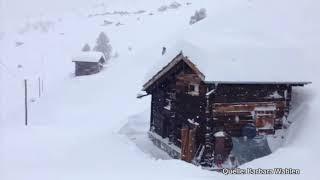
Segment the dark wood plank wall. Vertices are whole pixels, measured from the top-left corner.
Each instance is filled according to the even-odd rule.
[[[150,128],[163,137],[167,137],[172,136],[169,138],[174,139],[173,135],[177,133],[172,130],[176,123],[175,118],[175,102],[176,98],[175,89],[175,78],[177,74],[183,71],[184,66],[181,62],[177,66],[166,73],[166,75],[160,78],[153,86],[148,89],[148,92],[152,94],[152,109],[151,118],[152,116],[151,123],[153,127]],[[168,106],[168,101],[170,101],[171,105],[170,109],[166,109],[165,106]]]
[[[288,89],[288,85],[275,85],[269,84],[271,85],[249,84],[219,84],[217,89],[216,89],[214,102],[219,103],[219,102],[223,103],[234,102],[262,102],[275,101],[284,100],[284,95],[284,91]],[[269,97],[267,97],[271,95],[276,91],[277,91],[279,95],[283,97],[283,98],[277,98],[277,99]]]
[[[188,149],[188,161],[190,161],[191,156],[189,152],[193,152],[201,146],[206,145],[207,159],[209,159],[214,149],[221,151],[221,147],[215,147],[215,143],[224,145],[225,152],[222,154],[215,153],[216,156],[220,156],[224,161],[232,148],[231,136],[244,136],[243,129],[248,124],[258,127],[263,127],[264,123],[273,123],[275,129],[282,128],[282,118],[287,116],[290,108],[291,92],[291,85],[263,84],[207,84],[200,79],[192,70],[188,65],[181,61],[158,80],[146,91],[152,95],[151,110],[151,118],[150,129],[164,138],[169,138],[170,142],[181,148],[182,137],[181,136],[182,129],[192,131],[196,129],[195,136],[195,140],[193,145],[194,149]],[[270,108],[275,107],[274,113],[266,112],[261,113],[256,123],[252,112],[254,112],[256,107],[265,107]],[[215,142],[214,133],[221,130],[227,132],[228,137],[224,141],[220,140]],[[199,85],[199,94],[189,93],[189,84]],[[275,133],[273,129],[262,129],[258,132],[269,134]],[[215,92],[207,98],[206,93],[215,88]]]
[[[214,154],[216,162],[214,163],[221,163],[218,161],[224,161],[228,156],[230,152],[230,141],[229,137],[237,137],[248,136],[253,133],[263,134],[273,134],[275,129],[282,128],[282,119],[289,113],[291,96],[291,86],[285,85],[261,84],[209,84],[207,89],[215,89],[215,91],[208,100],[210,109],[209,116],[212,120],[212,123],[207,125],[212,127],[206,128],[212,130],[208,133],[212,137],[215,132],[220,131],[227,132],[228,137],[224,141],[213,138],[207,138],[214,143],[207,143],[208,149],[207,153],[209,157],[212,150],[209,149],[215,149]],[[247,127],[253,127],[253,132],[249,134],[243,130]],[[265,128],[267,124],[272,124],[273,128]],[[222,152],[221,148],[225,150],[222,154],[216,151]],[[210,165],[210,162],[204,165]]]
[[[203,96],[206,92],[205,85],[201,83],[201,79],[182,61],[165,75],[163,79],[159,80],[150,89],[152,96],[152,102],[151,125],[153,130],[163,137],[169,137],[170,141],[179,147],[181,147],[181,131],[182,127],[187,127],[192,126],[188,121],[188,119],[192,120],[201,124],[201,120],[203,119],[204,113],[205,104]],[[201,84],[199,87],[199,92],[200,94],[196,96],[188,94],[188,86],[190,83],[197,84]],[[170,101],[171,105],[170,109],[163,108],[167,105],[168,101]],[[198,138],[202,138],[200,131],[196,133]],[[200,142],[199,140],[196,142]]]
[[[101,69],[101,67],[100,63],[96,62],[75,62],[75,74],[76,76],[87,75],[98,73]]]
[[[242,136],[241,131],[242,127],[249,123],[253,123],[255,119],[254,120],[253,113],[256,108],[275,106],[275,116],[274,121],[275,129],[282,128],[282,118],[288,114],[291,97],[291,86],[283,85],[260,85],[230,84],[226,85],[222,84],[223,85],[218,85],[214,94],[210,99],[210,103],[212,103],[212,116],[214,123],[215,129],[221,129],[222,127],[233,136]]]
[[[177,77],[176,86],[177,95],[176,102],[176,112],[177,116],[176,119],[179,123],[176,129],[179,131],[181,127],[185,127],[191,129],[195,128],[195,124],[197,123],[196,142],[196,148],[199,144],[203,143],[204,139],[203,133],[204,125],[203,127],[205,116],[205,98],[204,94],[206,93],[206,86],[202,83],[200,78],[196,74],[188,73],[182,73]],[[199,86],[199,94],[197,95],[194,94],[192,95],[188,93],[189,91],[188,87],[190,84]],[[190,121],[193,122],[195,123],[190,123]]]

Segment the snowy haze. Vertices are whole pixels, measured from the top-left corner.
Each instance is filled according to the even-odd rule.
[[[153,1],[133,0],[128,1],[128,0],[70,0],[65,1],[63,0],[30,0],[26,1],[14,0],[0,0],[0,15],[1,23],[6,25],[8,27],[17,26],[21,23],[25,22],[33,18],[61,17],[65,14],[74,13],[78,14],[82,12],[89,12],[93,9],[106,10],[128,10],[153,6]],[[169,2],[171,1],[165,0],[155,0],[156,4]]]
[[[241,167],[264,168],[300,168],[303,174],[289,176],[281,175],[259,176],[260,179],[318,179],[317,168],[319,145],[319,105],[320,100],[319,61],[320,33],[319,15],[320,3],[315,0],[300,1],[296,0],[232,0],[228,1],[212,0],[191,1],[179,0],[181,7],[160,12],[156,9],[163,5],[169,5],[174,1],[164,0],[126,0],[101,0],[87,1],[83,0],[53,1],[32,0],[28,1],[8,0],[0,0],[0,164],[0,180],[75,179],[201,179],[257,179],[252,175],[225,176],[219,173],[207,171],[179,160],[173,160],[151,144],[146,135],[149,125],[150,97],[135,99],[145,80],[169,60],[161,58],[162,47],[176,47],[177,42],[187,41],[196,47],[210,52],[224,50],[231,48],[265,47],[279,49],[293,49],[282,53],[280,57],[288,57],[298,53],[300,58],[294,57],[296,65],[290,64],[283,70],[288,77],[298,77],[314,83],[303,88],[297,88],[293,94],[292,110],[289,119],[291,123],[289,129],[268,138],[270,148],[274,151],[271,155],[249,162]],[[114,53],[119,55],[111,60],[99,74],[82,77],[74,77],[74,65],[71,60],[87,42],[93,48],[98,34],[103,31],[108,35]],[[24,127],[24,79],[28,79],[29,127]],[[190,26],[190,17],[201,8],[206,8],[208,17]],[[127,11],[128,15],[100,15],[106,12]],[[44,81],[44,88],[39,98],[38,78]],[[104,25],[104,19],[113,23],[109,25]],[[253,66],[263,69],[257,61]],[[263,57],[260,64],[269,63]],[[233,78],[239,71],[225,78]],[[271,81],[275,81],[279,77],[272,77]],[[141,14],[131,13],[144,10]],[[203,65],[198,63],[200,70]]]

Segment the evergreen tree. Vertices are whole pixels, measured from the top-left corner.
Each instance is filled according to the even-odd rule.
[[[197,10],[193,16],[191,16],[189,24],[191,25],[198,22],[199,21],[205,18],[206,18],[207,14],[206,13],[206,9],[202,8],[198,11]]]
[[[91,50],[91,49],[88,43],[86,43],[82,49],[82,51],[87,52]]]
[[[96,42],[96,46],[94,47],[94,51],[102,52],[105,56],[106,60],[109,60],[111,56],[112,47],[111,46],[109,43],[110,41],[106,34],[103,32],[101,32],[98,37]]]

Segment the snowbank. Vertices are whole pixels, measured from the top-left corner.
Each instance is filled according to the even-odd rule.
[[[96,10],[84,5],[84,11],[54,12],[60,16],[54,17],[55,27],[47,32],[38,32],[34,31],[23,34],[19,34],[13,25],[9,28],[11,17],[6,15],[5,28],[0,30],[5,32],[0,41],[1,57],[7,57],[3,61],[13,74],[18,74],[17,64],[22,63],[24,67],[30,67],[31,72],[25,73],[27,69],[19,74],[24,74],[34,81],[29,90],[36,96],[37,90],[37,74],[44,73],[46,90],[42,98],[37,98],[35,103],[30,103],[30,127],[24,127],[23,94],[23,78],[10,77],[7,71],[1,68],[1,108],[2,118],[0,124],[0,180],[69,179],[171,179],[256,179],[256,176],[227,176],[202,169],[178,160],[155,160],[150,155],[141,151],[140,147],[148,144],[143,136],[147,124],[142,125],[134,121],[137,126],[130,126],[139,131],[133,133],[137,141],[130,140],[127,135],[119,134],[119,129],[128,124],[128,117],[150,108],[150,99],[136,100],[136,94],[142,87],[144,76],[161,56],[162,47],[176,44],[176,39],[184,39],[197,48],[204,46],[210,49],[202,49],[207,53],[235,51],[235,56],[248,57],[236,48],[238,47],[249,50],[254,47],[270,50],[281,48],[279,57],[292,57],[297,60],[297,65],[289,65],[291,77],[302,77],[314,83],[306,88],[296,91],[292,111],[289,119],[291,123],[280,149],[275,148],[275,152],[269,156],[253,161],[241,167],[267,168],[276,167],[301,168],[302,175],[280,176],[275,175],[259,176],[259,179],[310,179],[318,177],[316,169],[317,158],[319,131],[318,110],[320,99],[318,94],[319,88],[319,33],[318,12],[319,2],[314,0],[301,1],[293,0],[248,1],[244,0],[218,1],[195,1],[190,5],[185,5],[186,1],[181,1],[182,6],[175,10],[158,13],[155,11],[165,2],[140,0],[129,3],[126,1],[112,2],[99,9],[99,13],[118,9],[126,2],[126,10],[135,11],[145,7],[148,13],[138,15],[120,16],[122,15],[87,17]],[[113,48],[118,51],[120,57],[111,62],[106,69],[97,75],[76,78],[70,75],[74,68],[71,62],[71,55],[79,51],[84,43],[94,43],[96,36],[104,30],[110,38]],[[223,70],[214,66],[214,70],[221,73],[218,78],[247,78],[236,66],[245,59],[230,56],[223,63],[235,65],[232,70],[235,74],[231,76],[225,76]],[[208,17],[189,27],[189,18],[198,8],[207,8]],[[34,0],[28,4],[29,9],[19,3],[19,7],[34,11],[33,15],[41,14],[39,6],[34,5]],[[16,1],[10,1],[11,5],[7,6],[6,13],[18,13]],[[101,26],[105,19],[123,23],[123,26]],[[37,65],[42,61],[37,61],[39,55],[44,55],[45,63],[40,73]],[[48,8],[56,9],[49,5],[53,3],[59,8],[65,5],[65,1],[53,1],[48,3]],[[252,62],[257,68],[249,69],[250,72],[266,69],[258,62]],[[25,42],[19,49],[15,47],[16,40]],[[24,56],[24,45],[29,59],[19,58]],[[148,115],[145,113],[143,122],[148,123]],[[204,71],[206,67],[200,67],[203,63],[198,63],[199,68]],[[271,71],[280,67],[270,65]],[[79,2],[68,1],[73,6]],[[205,39],[211,40],[206,44]],[[273,80],[279,77],[272,76]],[[274,54],[263,53],[271,56]]]

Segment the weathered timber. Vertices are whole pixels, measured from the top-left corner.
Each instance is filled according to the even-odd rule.
[[[100,63],[92,62],[75,62],[75,75],[78,76],[89,75],[98,73],[102,69],[102,65]]]
[[[204,76],[191,61],[180,53],[168,64],[164,67],[156,74],[143,86],[143,90],[152,95],[151,102],[150,131],[176,147],[181,155],[181,159],[190,162],[195,162],[204,166],[211,166],[220,164],[227,160],[233,147],[231,139],[234,137],[245,137],[252,138],[258,135],[271,135],[275,133],[275,130],[282,128],[284,119],[286,119],[290,110],[290,104],[292,97],[292,87],[308,84],[307,82],[234,82],[212,81],[205,81]],[[153,142],[158,146],[162,146],[160,142],[153,137]],[[218,132],[223,132],[224,136],[214,136]]]
[[[196,149],[195,144],[196,132],[196,128],[191,129],[187,128],[182,128],[181,131],[181,159],[187,162],[191,162],[194,158],[195,153]]]
[[[105,57],[101,52],[82,52],[81,55],[78,56],[73,58],[73,62],[75,63],[75,75],[78,76],[88,75],[95,74],[99,72],[100,72],[103,67],[103,64],[106,62]]]

